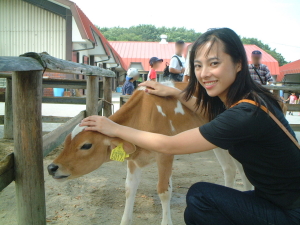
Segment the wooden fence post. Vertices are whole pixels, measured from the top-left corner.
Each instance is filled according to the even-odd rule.
[[[42,71],[25,71],[23,72],[13,72],[13,108],[14,136],[14,148],[15,178],[18,216],[18,225],[46,225],[45,195],[44,184],[43,161],[42,129],[41,116],[42,88]]]
[[[13,115],[12,90],[12,80],[11,78],[7,78],[6,80],[6,84],[5,101],[5,106],[4,125],[4,138],[7,139],[13,139]]]
[[[98,97],[102,99],[103,99],[103,78],[101,82],[99,82],[99,96]],[[102,116],[103,114],[103,107],[98,113],[98,115]],[[102,104],[103,106],[103,103]]]
[[[98,104],[99,82],[99,78],[96,76],[87,76],[87,87],[86,106],[86,116],[97,115],[98,115]]]
[[[103,115],[107,117],[110,117],[108,116],[112,115],[112,108],[110,103],[112,103],[112,78],[110,77],[104,77],[104,89],[104,100]]]

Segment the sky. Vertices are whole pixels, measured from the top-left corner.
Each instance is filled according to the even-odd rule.
[[[158,27],[164,26],[169,27],[185,27],[203,33],[209,28],[226,27],[233,29],[239,35],[245,37],[253,37],[259,39],[284,56],[287,61],[294,61],[300,59],[300,0],[254,0],[250,1],[238,0],[170,0],[147,0],[115,0],[111,1],[93,0],[73,0],[83,11],[93,23],[101,27],[111,27],[115,26],[126,27],[142,24],[152,24]]]

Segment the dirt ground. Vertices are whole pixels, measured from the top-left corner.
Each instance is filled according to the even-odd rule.
[[[94,172],[77,179],[64,182],[58,182],[53,179],[46,173],[46,168],[58,154],[62,147],[62,145],[44,159],[45,180],[47,215],[47,224],[71,225],[116,225],[120,223],[124,208],[125,198],[124,184],[126,175],[126,162],[110,162],[105,164]],[[172,218],[174,225],[184,225],[183,214],[185,207],[185,196],[189,187],[195,182],[204,181],[220,184],[224,184],[224,180],[222,170],[215,157],[213,151],[190,155],[176,156],[173,167],[173,196],[171,202]],[[133,225],[150,225],[160,224],[161,220],[161,206],[159,198],[156,192],[157,174],[157,166],[154,164],[143,170],[142,180],[137,193],[134,209],[134,216]],[[0,225],[17,225],[15,190],[15,185],[12,183],[0,193]],[[12,143],[8,141],[4,142],[0,142],[0,158],[12,151]],[[242,185],[238,178],[236,188],[241,189]]]

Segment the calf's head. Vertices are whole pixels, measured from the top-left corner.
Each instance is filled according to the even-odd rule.
[[[53,176],[53,178],[61,181],[63,180],[76,178],[89,173],[100,167],[104,162],[110,161],[110,154],[112,149],[116,147],[119,143],[123,143],[123,147],[126,153],[131,153],[135,151],[136,147],[132,144],[121,139],[117,138],[111,138],[102,134],[98,132],[88,131],[84,131],[85,126],[80,128],[78,124],[74,129],[71,134],[66,137],[63,150],[57,158],[48,166],[48,170],[49,174]]]

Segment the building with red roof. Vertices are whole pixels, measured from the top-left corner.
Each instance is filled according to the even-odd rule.
[[[101,33],[78,6],[74,2],[67,0],[11,0],[7,1],[0,1],[0,56],[17,56],[27,52],[46,52],[51,55],[58,58],[107,68],[110,68],[117,73],[123,73],[128,69],[120,56]],[[67,78],[74,79],[74,75],[69,75],[54,73],[44,73],[51,78]],[[44,93],[48,96],[52,94],[52,89],[45,89]]]
[[[297,60],[295,61],[284,65],[279,68],[280,72],[280,80],[282,80],[284,82],[293,82],[300,83],[300,60]]]
[[[164,62],[159,69],[157,73],[162,73],[165,67],[165,62],[169,63],[171,58],[174,54],[175,48],[175,42],[167,42],[163,43],[157,42],[145,42],[123,41],[109,41],[112,46],[120,55],[122,57],[125,64],[128,68],[133,67],[138,69],[142,73],[148,73],[150,68],[149,63],[149,59],[154,56],[161,58],[165,61]],[[269,54],[260,48],[255,45],[244,45],[248,59],[248,62],[251,63],[251,55],[252,51],[257,50],[262,51],[262,63],[267,65],[270,70],[272,75],[279,75],[279,66],[278,61]],[[188,46],[191,43],[187,43]]]

